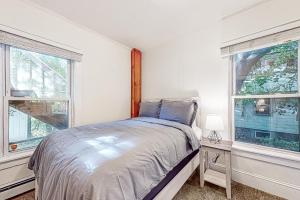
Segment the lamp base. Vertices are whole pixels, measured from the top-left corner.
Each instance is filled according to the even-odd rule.
[[[213,143],[217,144],[221,142],[222,138],[216,131],[211,131],[207,138],[208,138],[208,140],[212,143]]]

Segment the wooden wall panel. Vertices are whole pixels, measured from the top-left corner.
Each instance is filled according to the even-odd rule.
[[[141,69],[142,61],[141,63],[142,58],[142,54],[140,50],[136,49],[132,49],[131,54],[131,117],[137,117],[139,112],[139,105],[141,101]]]

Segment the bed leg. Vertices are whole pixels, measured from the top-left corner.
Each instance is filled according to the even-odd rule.
[[[35,182],[35,200],[38,200],[38,184],[36,179]]]
[[[201,188],[204,187],[204,176],[205,166],[204,159],[205,155],[205,151],[201,148],[199,151],[200,159],[199,157],[200,165],[199,163],[200,173],[199,172],[200,179],[200,186]]]

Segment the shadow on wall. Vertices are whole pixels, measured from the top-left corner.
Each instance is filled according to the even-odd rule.
[[[199,97],[199,91],[197,90],[180,90],[174,89],[174,91],[167,91],[169,92],[165,95],[157,98],[184,98],[195,97]],[[170,94],[171,93],[173,95],[167,95]]]

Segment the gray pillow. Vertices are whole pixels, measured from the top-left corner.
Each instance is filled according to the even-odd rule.
[[[153,102],[150,101],[146,102],[141,102],[140,105],[139,117],[149,117],[158,118],[159,116],[161,104],[161,101]]]
[[[198,106],[196,101],[176,101],[162,100],[162,103],[159,118],[162,119],[178,122],[186,125],[191,126],[195,119],[197,111]]]

